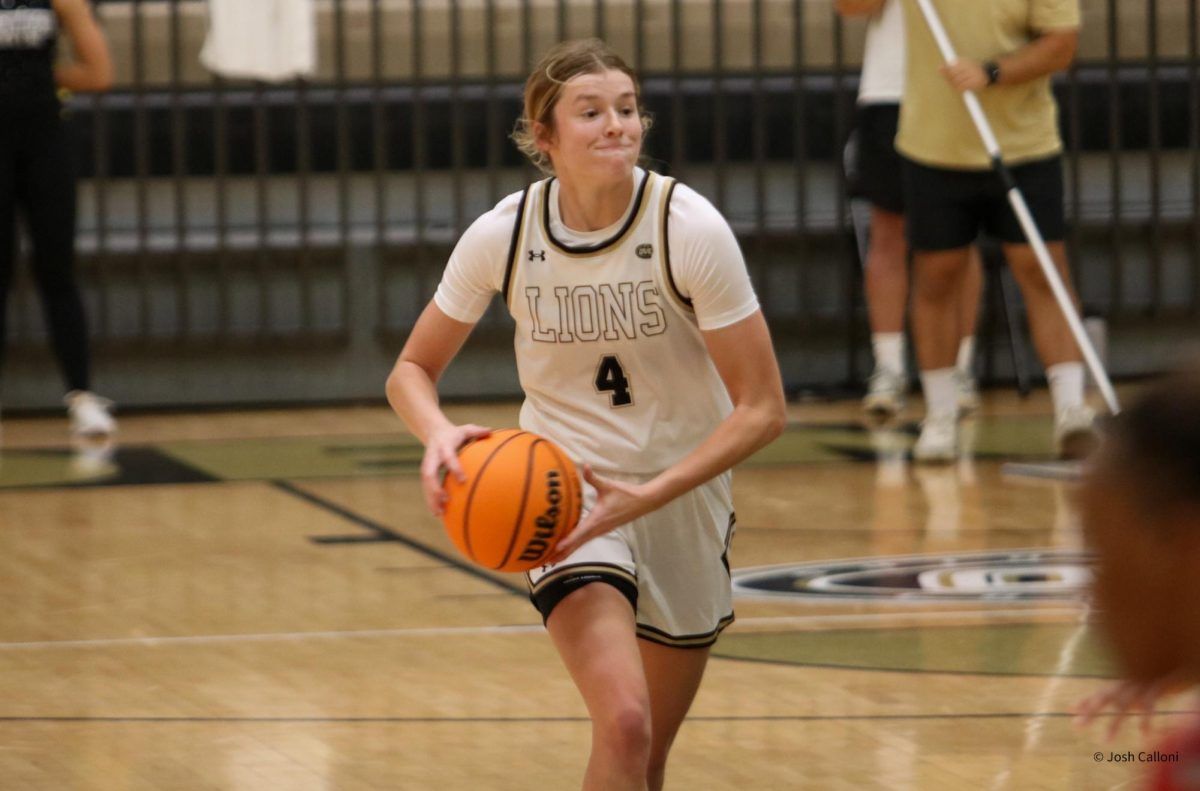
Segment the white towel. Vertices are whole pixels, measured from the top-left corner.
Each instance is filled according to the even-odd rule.
[[[316,66],[316,28],[314,0],[209,0],[210,27],[200,58],[204,66],[222,76],[275,82],[312,75]]]

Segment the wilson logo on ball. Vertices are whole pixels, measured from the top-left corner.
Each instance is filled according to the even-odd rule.
[[[459,460],[467,480],[461,484],[452,474],[445,477],[444,488],[449,498],[442,518],[449,537],[466,557],[485,568],[513,572],[529,570],[539,565],[552,551],[558,540],[577,524],[582,510],[582,490],[577,468],[562,450],[550,440],[528,432],[506,429],[469,443],[459,451]]]
[[[562,490],[561,475],[558,470],[552,469],[546,472],[546,501],[548,505],[544,511],[535,521],[535,535],[527,544],[519,559],[539,563],[546,555],[553,541],[562,536],[557,533],[560,512],[559,504],[562,500]]]

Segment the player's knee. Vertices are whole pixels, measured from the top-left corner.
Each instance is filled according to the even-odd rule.
[[[651,716],[648,702],[631,695],[610,703],[594,720],[594,727],[600,740],[605,744],[607,751],[625,766],[631,768],[643,768],[649,765],[651,741]]]
[[[915,279],[913,289],[917,299],[927,302],[940,302],[952,299],[958,293],[959,281],[958,273],[951,267],[939,262],[924,265],[919,269],[919,274]]]

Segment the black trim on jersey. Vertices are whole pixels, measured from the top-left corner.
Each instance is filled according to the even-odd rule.
[[[727,526],[724,544],[724,550],[721,556],[721,561],[727,575],[731,576],[731,569],[728,557],[734,535],[736,528],[736,514],[731,512]]]
[[[729,614],[720,619],[715,629],[708,632],[690,635],[672,635],[660,629],[639,622],[636,624],[637,638],[672,648],[693,649],[707,648],[714,644],[723,630],[736,620],[732,610]]]
[[[548,241],[555,247],[568,254],[585,255],[597,253],[621,241],[640,218],[646,189],[654,173],[646,171],[637,190],[633,206],[624,224],[612,237],[593,245],[571,246],[563,243],[555,238],[551,230],[550,215],[551,184],[556,180],[553,176],[545,182],[541,198],[542,202],[541,219],[544,233]]]
[[[672,271],[669,244],[669,224],[670,204],[673,192],[679,182],[673,180],[667,191],[664,201],[662,228],[663,228],[663,263],[669,285],[677,299],[689,308],[693,308],[693,301],[682,294],[677,285]]]
[[[554,608],[571,593],[592,583],[604,583],[610,585],[623,595],[636,613],[638,596],[637,586],[626,570],[618,566],[610,566],[620,573],[604,571],[595,567],[611,565],[597,563],[595,564],[581,564],[582,568],[573,569],[569,567],[545,580],[545,585],[540,580],[536,591],[531,590],[529,598],[541,615],[545,625]]]
[[[503,281],[502,292],[506,304],[511,305],[509,291],[518,253],[518,244],[520,240],[529,188],[528,184],[523,191],[519,204],[513,231],[510,242],[505,274]]]

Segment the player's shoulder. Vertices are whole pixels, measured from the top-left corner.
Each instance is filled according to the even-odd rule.
[[[479,216],[463,234],[460,244],[491,246],[500,245],[506,247],[513,233],[515,223],[524,203],[526,189],[506,195],[491,209]]]
[[[683,233],[689,238],[703,239],[714,233],[726,233],[729,227],[727,220],[708,198],[686,184],[676,181],[671,192],[668,216],[672,235]]]

